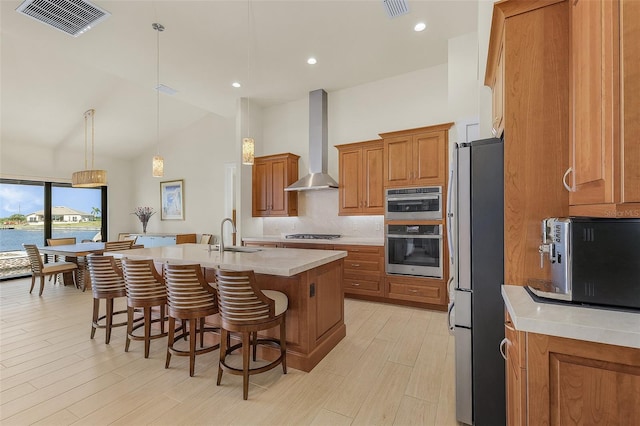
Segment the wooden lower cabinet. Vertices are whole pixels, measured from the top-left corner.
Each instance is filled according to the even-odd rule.
[[[344,260],[344,292],[348,295],[363,295],[376,296],[380,297],[384,296],[384,290],[382,283],[384,272],[384,248],[379,246],[340,246],[336,248],[349,252],[347,256]]]
[[[603,344],[533,333],[514,331],[523,343],[507,342],[506,384],[507,388],[507,425],[574,425],[578,424],[593,425],[637,425],[640,418],[640,349]],[[506,337],[510,340],[509,327],[505,327]],[[514,347],[519,349],[510,351]]]
[[[385,295],[387,298],[436,305],[446,309],[447,301],[445,281],[432,279],[415,277],[387,275],[385,281]]]

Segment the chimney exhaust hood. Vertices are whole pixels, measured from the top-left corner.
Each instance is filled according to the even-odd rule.
[[[309,174],[294,183],[285,189],[285,191],[300,191],[338,188],[338,184],[332,177],[327,174],[328,152],[327,111],[327,93],[322,89],[309,92]]]

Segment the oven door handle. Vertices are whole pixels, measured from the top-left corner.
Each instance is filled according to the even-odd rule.
[[[390,201],[403,201],[424,200],[432,200],[441,198],[441,194],[438,194],[434,195],[415,196],[403,197],[395,197],[387,196],[387,200]]]
[[[391,238],[416,239],[442,239],[442,235],[411,235],[391,234],[387,234],[387,238]]]

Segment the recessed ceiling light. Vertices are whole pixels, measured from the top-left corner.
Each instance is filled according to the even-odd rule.
[[[240,88],[241,86],[242,85],[238,82],[233,82],[232,85],[234,88]]]
[[[312,57],[310,57],[307,61],[307,63],[311,65],[315,65],[317,62],[316,58]]]
[[[419,32],[420,32],[426,29],[426,24],[422,22],[418,23],[414,26],[414,31]]]

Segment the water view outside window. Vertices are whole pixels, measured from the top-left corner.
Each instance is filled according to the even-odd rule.
[[[45,221],[45,182],[3,181],[0,184],[0,278],[30,274],[29,264],[22,243],[35,244],[39,247],[44,247],[47,225]],[[75,237],[77,242],[85,240],[101,240],[100,232],[102,223],[101,188],[72,188],[68,185],[58,184],[51,184],[51,238],[60,238]]]

